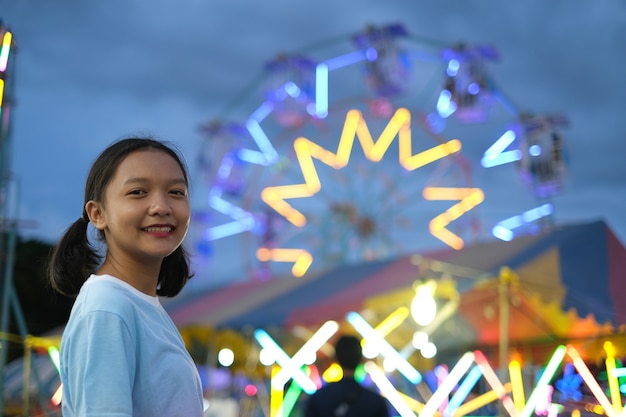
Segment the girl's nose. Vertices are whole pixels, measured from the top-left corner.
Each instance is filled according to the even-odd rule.
[[[154,201],[151,205],[149,210],[149,214],[154,215],[160,215],[164,216],[172,214],[172,209],[165,198],[161,198]]]

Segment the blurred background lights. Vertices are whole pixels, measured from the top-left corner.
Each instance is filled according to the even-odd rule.
[[[221,366],[226,367],[230,367],[234,362],[234,353],[231,349],[227,348],[224,348],[219,351],[218,356],[218,362]]]
[[[257,387],[255,385],[251,384],[247,384],[244,389],[244,392],[246,395],[251,397],[256,395],[258,391]]]
[[[273,353],[267,349],[263,348],[260,352],[259,354],[259,358],[260,362],[265,366],[269,366],[271,365],[275,362]]]
[[[429,339],[428,334],[424,332],[418,331],[414,333],[412,341],[414,348],[419,350],[421,349],[428,343]]]
[[[418,285],[416,289],[416,294],[411,304],[411,314],[416,323],[422,326],[426,326],[434,320],[437,312],[437,307],[433,296],[436,283],[431,280],[429,281]]]
[[[374,343],[365,343],[363,347],[362,354],[365,358],[369,359],[373,359],[377,357],[380,353],[378,349]]]
[[[420,352],[423,357],[427,359],[433,358],[437,353],[437,348],[435,344],[431,342],[427,342],[421,349]]]

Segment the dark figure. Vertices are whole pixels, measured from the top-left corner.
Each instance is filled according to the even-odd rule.
[[[342,336],[335,345],[335,358],[343,370],[343,377],[339,382],[329,383],[312,395],[306,404],[304,417],[389,417],[389,413],[386,400],[378,394],[360,385],[354,378],[355,370],[362,360],[362,351],[359,339],[353,336]]]

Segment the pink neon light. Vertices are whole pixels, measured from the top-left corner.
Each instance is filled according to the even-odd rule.
[[[577,350],[572,345],[567,345],[566,349],[568,354],[572,359],[574,366],[598,401],[604,409],[608,417],[618,417],[618,413],[614,409],[612,405],[604,393],[604,392],[580,356]]]
[[[518,412],[513,401],[508,394],[495,372],[491,367],[482,352],[477,350],[474,351],[475,361],[481,370],[486,380],[491,387],[501,400],[503,405],[511,417],[518,417]]]

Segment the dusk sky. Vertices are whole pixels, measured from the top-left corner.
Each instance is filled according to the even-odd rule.
[[[68,225],[81,215],[84,181],[91,162],[111,142],[127,135],[150,134],[177,144],[186,157],[195,184],[191,192],[200,197],[205,192],[197,160],[207,141],[198,127],[225,114],[242,122],[264,101],[254,80],[262,80],[264,65],[281,53],[301,52],[321,61],[350,51],[350,38],[370,25],[403,24],[411,36],[416,49],[432,51],[434,45],[451,45],[460,41],[470,45],[492,45],[500,57],[489,65],[489,72],[508,100],[521,110],[542,114],[563,114],[570,123],[562,131],[569,162],[562,192],[553,198],[555,223],[560,225],[604,219],[622,242],[626,242],[626,83],[623,76],[626,65],[626,2],[622,0],[573,1],[567,0],[506,2],[495,0],[470,1],[364,0],[317,1],[135,0],[0,0],[0,20],[13,31],[16,44],[14,104],[12,119],[12,172],[19,185],[19,218],[27,221],[20,234],[54,243]],[[463,153],[472,165],[474,185],[483,189],[487,198],[477,215],[488,239],[493,224],[538,205],[521,183],[512,166],[486,170],[478,164],[481,155],[507,127],[503,117],[471,128],[474,139],[463,137]],[[236,279],[247,256],[237,252],[241,247],[254,246],[252,238],[239,236],[213,244],[205,278],[200,274],[200,282]],[[373,175],[356,170],[347,177],[357,186]],[[440,241],[425,236],[418,248],[441,247]],[[412,222],[417,237],[427,235],[425,222]],[[193,206],[200,212],[208,209],[196,198]],[[431,73],[433,89],[441,85]]]

